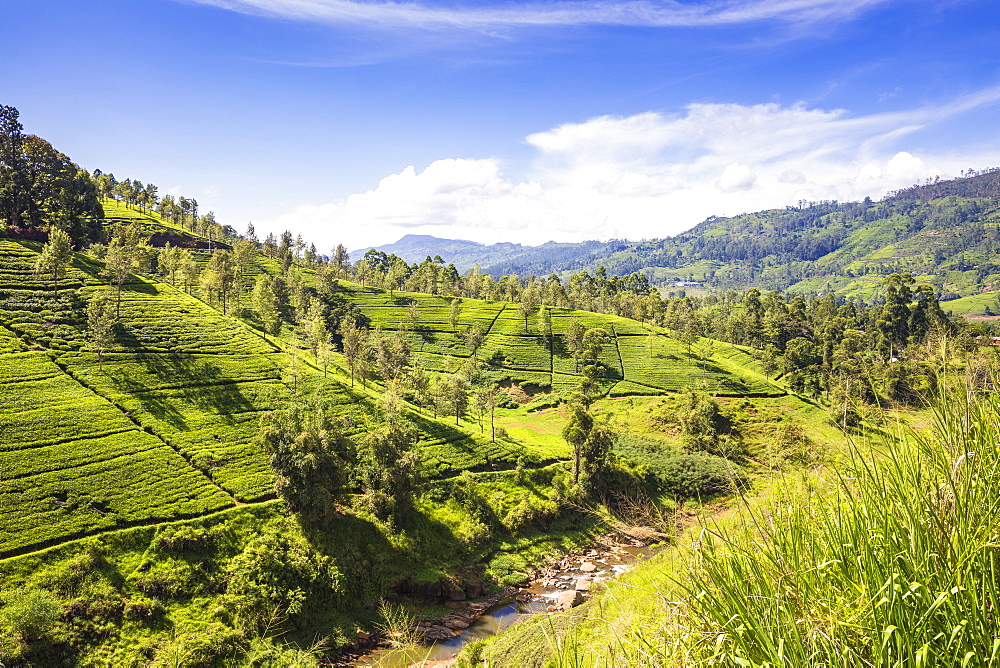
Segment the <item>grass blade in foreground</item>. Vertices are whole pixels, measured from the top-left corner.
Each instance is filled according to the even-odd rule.
[[[884,439],[876,445],[853,445],[833,493],[816,493],[809,483],[803,496],[775,503],[767,510],[755,510],[753,526],[744,532],[714,537],[703,545],[698,576],[685,587],[692,598],[689,611],[696,630],[686,637],[704,664],[762,666],[824,665],[828,666],[995,665],[1000,657],[998,554],[1000,547],[1000,400],[993,396],[940,400],[935,409],[935,426],[928,431]]]

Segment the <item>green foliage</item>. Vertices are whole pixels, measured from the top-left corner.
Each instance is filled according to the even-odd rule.
[[[63,611],[58,599],[51,593],[43,589],[32,588],[18,591],[6,591],[3,596],[3,606],[0,611],[5,626],[18,636],[26,640],[43,636],[55,625]]]
[[[489,562],[489,570],[497,579],[502,586],[519,586],[527,583],[527,577],[525,571],[527,568],[527,563],[516,555],[512,554],[500,554]]]
[[[684,439],[685,445],[689,450],[695,451],[716,452],[719,444],[719,434],[721,423],[720,408],[718,402],[707,394],[688,390],[686,404],[679,412],[678,417]]]
[[[416,430],[395,420],[383,427],[371,430],[363,440],[358,475],[364,487],[367,503],[374,515],[383,521],[390,520],[395,524],[405,526],[408,514],[412,513],[413,497],[420,482],[420,458],[413,449],[417,439]]]
[[[328,603],[335,602],[342,592],[341,576],[332,559],[318,553],[301,537],[288,530],[282,530],[278,528],[267,531],[251,542],[226,566],[225,575],[227,584],[226,597],[234,613],[236,623],[242,628],[259,632],[286,619],[295,622],[300,614],[307,610],[306,604]]]
[[[707,454],[696,453],[676,456],[665,461],[655,472],[658,487],[664,492],[676,498],[702,498],[744,489],[748,483],[747,476],[740,467],[721,457]]]
[[[295,404],[286,410],[265,413],[261,418],[257,442],[267,456],[275,477],[275,490],[291,509],[307,523],[319,523],[328,518],[333,511],[335,498],[343,493],[347,477],[347,465],[354,457],[354,446],[337,428],[328,407],[318,400]]]

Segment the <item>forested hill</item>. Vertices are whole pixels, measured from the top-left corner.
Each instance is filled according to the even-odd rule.
[[[932,182],[898,191],[877,202],[824,202],[727,217],[712,217],[679,236],[638,242],[613,240],[525,247],[512,244],[457,246],[460,242],[425,237],[423,247],[437,249],[445,261],[465,266],[477,261],[486,273],[523,275],[596,269],[603,264],[609,275],[642,272],[658,283],[670,284],[679,279],[703,282],[711,289],[755,287],[806,292],[832,291],[871,298],[883,277],[897,271],[910,271],[948,297],[973,295],[1000,287],[997,222],[1000,209],[1000,171],[971,172],[959,179]],[[387,252],[405,253],[408,238],[381,249]]]
[[[419,263],[427,257],[439,257],[455,265],[458,270],[464,272],[479,263],[482,272],[498,277],[505,274],[516,273],[522,275],[546,275],[554,271],[567,271],[587,267],[596,260],[628,247],[628,242],[613,240],[607,242],[587,241],[576,243],[560,243],[551,241],[539,246],[529,246],[508,242],[501,242],[489,245],[463,240],[445,239],[427,235],[408,234],[394,243],[373,248],[388,254],[394,254],[409,263]],[[350,253],[351,258],[360,259],[368,249],[359,249]]]

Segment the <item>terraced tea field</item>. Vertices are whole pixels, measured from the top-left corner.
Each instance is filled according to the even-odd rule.
[[[232,498],[188,463],[182,456],[154,435],[143,431],[112,403],[69,377],[43,351],[0,355],[0,471],[0,555],[91,532],[139,522],[193,516],[232,505]]]
[[[313,394],[324,398],[348,436],[361,437],[369,430],[378,392],[347,388],[340,355],[327,378],[290,339],[268,340],[246,323],[224,314],[192,295],[161,281],[132,276],[122,287],[121,324],[102,364],[87,344],[85,314],[88,300],[103,292],[114,300],[116,289],[105,282],[102,263],[77,254],[55,297],[50,283],[33,274],[39,245],[0,239],[0,493],[0,557],[102,531],[211,513],[241,503],[254,503],[273,497],[271,470],[253,443],[260,414]],[[541,336],[536,312],[525,321],[514,304],[463,299],[455,328],[451,325],[451,297],[383,291],[341,281],[341,296],[355,304],[372,328],[405,330],[417,363],[436,373],[453,373],[474,354],[466,333],[475,325],[486,334],[476,354],[485,374],[504,385],[517,384],[530,393],[552,390],[569,394],[582,380],[563,335],[571,319],[608,331],[609,341],[600,354],[607,373],[600,386],[608,396],[651,395],[702,386],[722,394],[783,394],[755,370],[756,362],[748,352],[728,344],[694,345],[705,357],[692,356],[686,346],[659,329],[651,341],[648,328],[636,321],[564,309],[550,309],[551,336]],[[567,446],[551,434],[532,437],[530,428],[493,444],[472,417],[459,424],[413,409],[409,415],[421,434],[419,444],[427,475],[448,477],[467,469],[511,468],[521,457],[538,464],[568,457]],[[259,256],[247,279],[248,286],[258,272],[278,273],[275,260]],[[199,262],[208,262],[208,251],[195,251]]]
[[[549,308],[551,336],[540,336],[537,312],[529,315],[526,326],[516,304],[460,298],[460,314],[454,331],[450,322],[451,297],[387,291],[341,282],[343,295],[357,306],[371,328],[379,327],[386,331],[405,330],[416,359],[427,370],[451,374],[474,354],[464,334],[476,323],[487,334],[475,357],[484,363],[483,372],[497,381],[525,386],[534,391],[545,389],[568,391],[580,385],[580,367],[570,354],[563,335],[572,319],[587,327],[607,330],[611,342],[602,349],[600,360],[606,371],[602,389],[611,396],[652,395],[697,388],[728,396],[785,394],[783,390],[769,382],[760,371],[758,363],[747,350],[727,343],[700,341],[690,348],[658,327],[650,344],[650,326],[624,318],[560,308]]]

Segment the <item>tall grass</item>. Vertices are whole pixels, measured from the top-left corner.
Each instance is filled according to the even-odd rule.
[[[1000,399],[994,393],[966,391],[939,397],[932,407],[932,426],[918,432],[900,425],[895,433],[851,443],[841,463],[822,472],[808,472],[747,502],[738,516],[703,526],[699,540],[661,573],[653,562],[639,587],[614,587],[581,619],[574,636],[548,642],[548,666],[674,665],[771,667],[784,666],[1000,666]],[[506,665],[495,652],[488,654],[499,665]]]
[[[865,666],[996,665],[1000,660],[998,552],[1000,548],[1000,402],[996,396],[967,393],[940,398],[933,408],[934,426],[922,432],[902,431],[896,436],[850,447],[848,459],[838,470],[833,492],[813,493],[786,506],[753,513],[752,530],[740,535],[710,535],[700,550],[700,567],[683,587],[690,597],[689,612],[694,628],[687,637],[703,664],[758,666]]]

